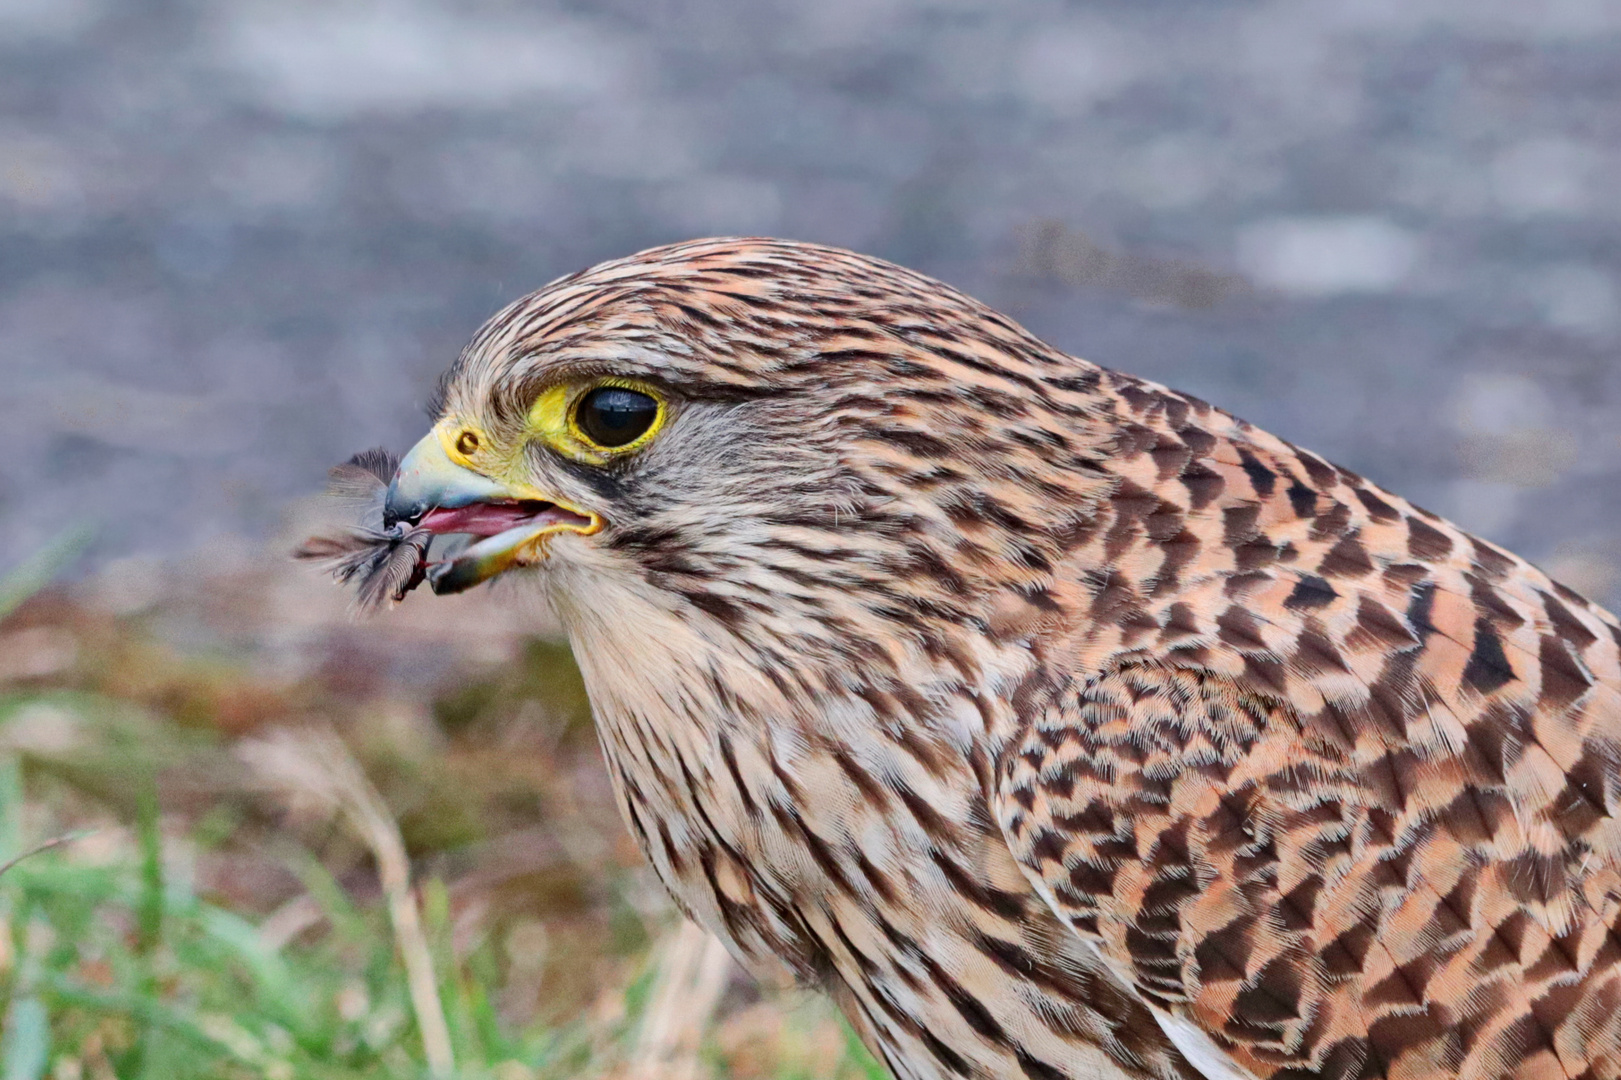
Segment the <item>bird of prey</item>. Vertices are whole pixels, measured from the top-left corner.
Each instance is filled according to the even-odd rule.
[[[898,1078],[1430,1078],[1603,1080],[1621,1075],[1621,628],[1614,617],[1522,560],[1352,473],[1188,395],[1066,355],[942,282],[845,250],[774,240],[721,238],[657,248],[558,280],[493,317],[445,375],[432,429],[390,477],[382,531],[394,584],[456,591],[515,569],[550,599],[575,648],[625,821],[678,904],[756,971],[782,965],[829,994]],[[459,556],[418,559],[439,532],[475,538]]]

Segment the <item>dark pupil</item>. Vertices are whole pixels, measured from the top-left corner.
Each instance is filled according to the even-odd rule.
[[[602,387],[590,391],[581,402],[577,412],[577,421],[581,430],[594,442],[603,447],[624,446],[645,433],[657,418],[658,404],[650,395],[619,387]]]

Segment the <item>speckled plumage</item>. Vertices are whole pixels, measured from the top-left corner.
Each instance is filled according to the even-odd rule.
[[[603,516],[601,533],[553,537],[535,575],[571,634],[628,825],[678,902],[758,971],[780,963],[829,991],[898,1077],[1621,1077],[1617,800],[1621,797],[1621,632],[1614,618],[1522,561],[1353,475],[1197,400],[1056,352],[1004,317],[932,280],[849,252],[778,241],[719,239],[657,249],[558,281],[493,318],[446,377],[441,409],[508,447],[530,484]],[[671,419],[647,448],[604,467],[523,444],[522,416],[548,381],[601,375],[643,379],[669,391]]]

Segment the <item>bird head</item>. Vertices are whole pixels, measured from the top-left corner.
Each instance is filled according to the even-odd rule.
[[[432,430],[404,457],[387,493],[386,522],[474,537],[463,553],[432,566],[428,579],[436,592],[452,592],[525,568],[540,580],[570,629],[657,609],[788,652],[847,651],[898,638],[928,645],[942,627],[983,620],[987,590],[1042,587],[1065,532],[1085,512],[1087,469],[1103,450],[1103,427],[1088,421],[1097,369],[1051,350],[1010,321],[939,282],[874,259],[820,246],[768,240],[706,240],[652,250],[562,279],[507,307],[483,327],[443,379]]]

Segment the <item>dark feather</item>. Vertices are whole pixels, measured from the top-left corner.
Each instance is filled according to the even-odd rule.
[[[339,584],[356,584],[356,606],[367,610],[401,599],[424,580],[431,531],[400,524],[385,528],[381,526],[383,499],[400,460],[382,447],[363,451],[329,471],[329,494],[359,506],[361,523],[341,533],[310,537],[293,552],[296,558],[325,563]]]
[[[429,399],[425,404],[425,411],[431,421],[436,422],[442,418],[447,408],[449,387],[460,367],[459,363],[442,373]]]
[[[348,499],[376,499],[385,491],[397,469],[400,460],[385,448],[375,447],[358,453],[345,462],[330,469],[328,494]]]
[[[340,584],[356,583],[357,605],[363,609],[375,608],[387,602],[400,600],[424,580],[427,561],[426,553],[433,534],[428,530],[396,525],[386,530],[361,526],[352,528],[345,533],[311,537],[294,551],[295,558],[323,562]]]

